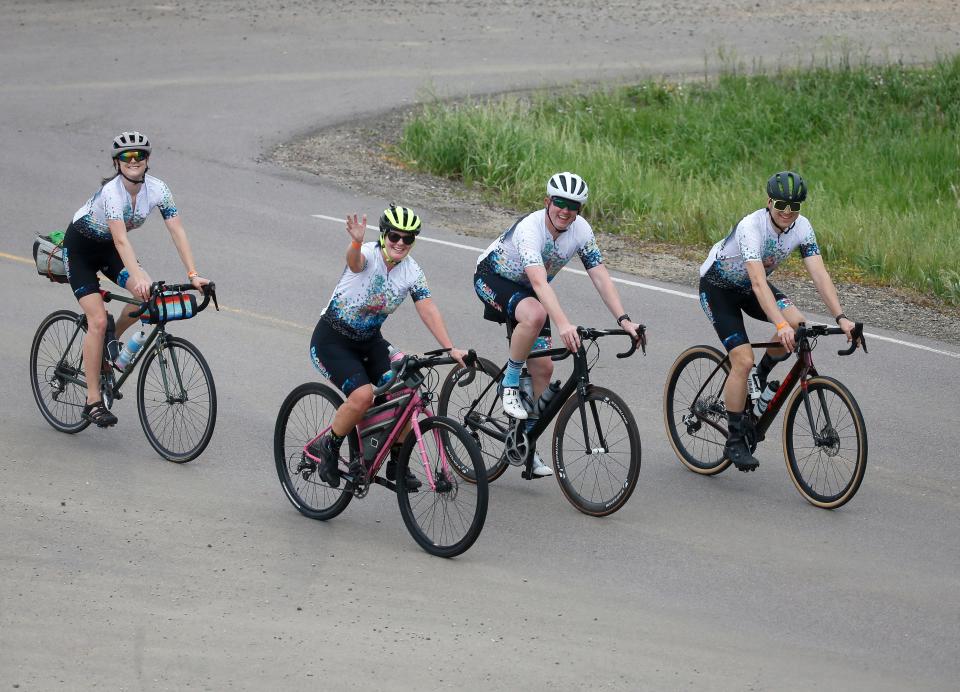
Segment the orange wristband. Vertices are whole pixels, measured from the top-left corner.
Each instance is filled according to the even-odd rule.
[[[362,243],[359,242],[355,240],[351,240],[351,247],[356,249],[360,249],[362,247]]]
[[[778,332],[785,328],[789,326],[788,322],[784,321],[775,325]]]

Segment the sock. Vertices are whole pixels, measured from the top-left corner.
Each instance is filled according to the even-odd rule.
[[[502,385],[505,387],[518,388],[520,376],[525,361],[518,362],[513,360],[512,358],[508,358],[507,365],[502,381]]]
[[[331,443],[330,448],[334,453],[338,454],[342,444],[346,436],[342,436],[335,433],[332,428],[330,434]]]

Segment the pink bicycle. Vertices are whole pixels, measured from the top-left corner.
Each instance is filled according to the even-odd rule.
[[[376,397],[364,420],[348,435],[349,459],[340,458],[343,487],[333,488],[321,479],[318,472],[320,461],[306,451],[308,446],[330,429],[336,410],[344,400],[339,391],[314,381],[297,386],[284,400],[275,426],[274,447],[276,469],[286,496],[300,513],[316,520],[329,520],[340,514],[354,497],[364,498],[373,485],[381,485],[396,493],[402,518],[415,541],[429,553],[441,557],[454,557],[466,551],[477,540],[486,518],[488,490],[481,452],[474,438],[454,419],[433,415],[431,408],[439,378],[434,368],[456,362],[442,349],[419,356],[407,355],[392,364],[394,378],[375,391]],[[392,454],[396,463],[394,482],[377,475],[380,468]],[[403,482],[409,472],[418,482]]]

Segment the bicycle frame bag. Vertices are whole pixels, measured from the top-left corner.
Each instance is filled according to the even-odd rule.
[[[150,300],[147,311],[141,319],[144,322],[151,324],[191,318],[196,314],[197,303],[196,298],[193,294],[176,291],[165,291],[158,296]]]
[[[45,276],[51,281],[58,283],[67,283],[68,279],[65,265],[63,259],[62,239],[59,243],[53,240],[50,235],[42,235],[38,234],[33,244],[33,255],[39,275]]]

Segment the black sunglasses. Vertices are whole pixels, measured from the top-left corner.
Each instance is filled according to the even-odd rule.
[[[783,200],[773,200],[773,206],[776,210],[781,211],[786,211],[789,206],[789,211],[794,212],[799,212],[801,207],[801,202],[790,202]]]
[[[578,212],[580,211],[582,205],[578,202],[559,197],[558,196],[551,197],[551,201],[557,208]]]
[[[416,239],[415,235],[399,233],[394,231],[388,231],[386,234],[387,238],[392,242],[401,242],[406,245],[412,245]]]

